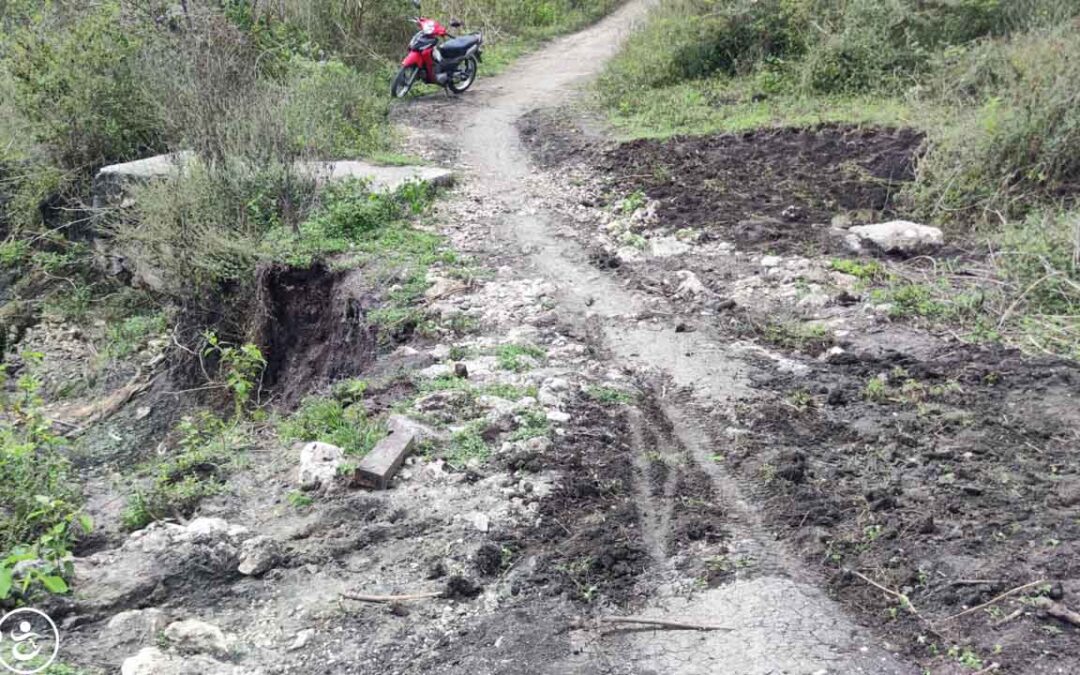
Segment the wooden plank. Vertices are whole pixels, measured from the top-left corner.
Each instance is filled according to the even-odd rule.
[[[373,449],[358,465],[353,475],[353,484],[375,489],[387,489],[391,480],[400,468],[404,460],[414,445],[417,433],[416,426],[406,418],[394,415],[390,417],[388,423],[389,435],[377,443]]]

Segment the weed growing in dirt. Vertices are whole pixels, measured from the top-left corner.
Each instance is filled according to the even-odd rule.
[[[382,420],[370,418],[361,403],[346,404],[336,398],[312,396],[304,399],[295,413],[277,423],[278,436],[285,442],[300,442],[319,441],[339,447],[350,456],[363,457],[388,433]]]
[[[163,458],[144,470],[151,476],[148,485],[135,491],[130,497],[122,519],[125,527],[131,530],[140,529],[155,521],[167,518],[189,518],[204,499],[224,492],[228,476],[238,464],[240,453],[250,445],[250,428],[239,420],[225,421],[205,411],[193,416],[185,417],[177,426],[176,454]]]
[[[482,430],[479,424],[473,423],[453,435],[450,442],[442,454],[445,461],[458,470],[466,468],[471,464],[484,462],[490,457],[490,450],[481,435]]]
[[[617,210],[624,215],[631,215],[646,204],[647,198],[644,192],[638,190],[625,197],[620,203]]]
[[[163,312],[158,311],[148,314],[142,314],[129,317],[116,324],[110,325],[108,329],[108,340],[105,351],[107,356],[113,359],[121,359],[129,356],[137,351],[152,337],[160,336],[166,332],[167,328],[166,318]]]
[[[867,261],[862,261],[847,259],[833,259],[830,264],[831,269],[846,274],[857,277],[858,279],[869,282],[882,280],[885,276],[885,270],[882,264],[876,261],[871,260]]]
[[[787,321],[788,322],[767,323],[759,330],[766,340],[782,348],[812,353],[820,353],[832,345],[833,340],[826,327],[822,324]]]
[[[288,492],[287,500],[291,506],[299,510],[305,509],[311,506],[315,502],[312,496],[305,492],[297,490]]]
[[[797,410],[804,411],[815,406],[816,402],[812,394],[803,389],[799,389],[789,393],[787,397],[787,403]]]
[[[593,385],[586,390],[586,395],[593,400],[605,405],[624,405],[632,403],[636,399],[633,393],[610,387]]]
[[[546,358],[546,351],[536,346],[510,343],[498,346],[495,351],[498,365],[501,369],[516,372],[523,372],[529,370]]]
[[[521,412],[517,419],[519,426],[509,437],[510,441],[520,441],[543,436],[547,436],[550,432],[550,423],[542,409],[530,409]]]
[[[579,599],[590,604],[600,589],[598,585],[592,581],[594,561],[593,557],[585,556],[567,563],[557,566],[557,570],[563,574],[570,580],[577,592]]]
[[[33,371],[41,359],[40,355],[27,353],[22,356],[30,367],[16,380],[14,393],[7,393],[6,367],[0,366],[0,462],[0,538],[0,602],[16,595],[26,599],[39,592],[66,593],[73,570],[69,552],[76,538],[91,531],[91,520],[80,513],[79,496],[73,486],[73,472],[63,453],[64,440],[52,432],[52,426],[42,411],[43,402],[38,394],[40,381]],[[24,564],[33,560],[40,561],[34,564]]]
[[[261,351],[255,344],[247,343],[237,346],[222,343],[214,332],[208,331],[203,335],[208,346],[204,351],[204,356],[212,356],[219,360],[221,375],[227,388],[232,392],[234,403],[234,416],[237,421],[242,418],[253,393],[257,391],[258,382],[266,365],[266,361]]]

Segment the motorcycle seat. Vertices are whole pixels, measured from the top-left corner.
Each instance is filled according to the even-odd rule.
[[[457,58],[463,56],[470,49],[481,42],[481,34],[470,34],[445,41],[440,47],[440,51],[444,58]]]

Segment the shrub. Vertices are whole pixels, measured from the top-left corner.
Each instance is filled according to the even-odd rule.
[[[1075,190],[1080,181],[1080,94],[1080,36],[1072,27],[1033,35],[1022,41],[987,44],[973,50],[951,65],[934,87],[940,92],[968,100],[970,107],[957,111],[952,119],[932,130],[930,151],[920,165],[917,196],[927,209],[941,216],[957,213],[980,215],[997,211],[1006,215],[1022,213],[1031,202],[1065,191]]]
[[[32,369],[41,356],[36,354],[24,354],[31,370],[17,380],[14,394],[3,394],[0,422],[0,569],[0,601],[4,601],[14,592],[24,596],[41,588],[51,593],[65,593],[72,571],[69,551],[77,535],[90,531],[91,521],[79,512],[79,496],[72,486],[73,472],[62,452],[63,440],[51,432],[51,423],[44,416],[38,390],[41,384]],[[0,389],[7,390],[6,374],[0,365]],[[38,561],[28,565],[16,566],[31,561]]]
[[[66,12],[49,2],[41,11],[35,12],[8,39],[7,69],[15,80],[18,109],[32,136],[63,168],[83,171],[109,162],[131,159],[162,146],[161,126],[157,108],[148,97],[135,66],[143,37],[135,24],[125,19],[118,2],[114,0],[94,4],[80,11]]]
[[[1025,309],[1037,314],[1076,316],[1080,311],[1080,212],[1066,213],[1039,213],[1005,225],[995,237],[998,249],[994,259],[1003,276],[1014,283],[1017,303],[1025,303]]]

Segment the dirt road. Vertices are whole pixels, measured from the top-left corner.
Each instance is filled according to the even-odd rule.
[[[541,276],[557,287],[559,321],[588,327],[595,342],[609,353],[612,366],[651,377],[660,386],[684,393],[659,400],[663,416],[671,426],[670,442],[686,452],[685,458],[711,479],[739,554],[755,561],[760,575],[685,598],[660,584],[647,613],[684,617],[727,625],[731,631],[704,633],[636,631],[592,643],[570,662],[553,665],[547,672],[604,672],[616,665],[611,672],[672,673],[909,673],[915,670],[892,657],[874,637],[847,617],[819,591],[812,579],[761,524],[759,514],[741,487],[712,457],[723,451],[723,439],[714,438],[717,420],[701,419],[694,410],[715,409],[718,414],[751,395],[748,384],[755,368],[748,356],[757,354],[756,348],[733,343],[706,330],[679,332],[673,322],[641,320],[642,315],[662,316],[672,313],[662,298],[630,291],[615,277],[597,272],[582,247],[559,234],[558,216],[539,205],[558,191],[545,192],[529,182],[532,167],[515,126],[527,111],[564,102],[615,53],[622,38],[642,19],[650,3],[632,1],[598,24],[578,34],[553,42],[496,78],[482,81],[475,92],[457,104],[438,107],[452,120],[449,125],[475,195],[481,195],[483,211],[500,213],[495,222],[475,223],[489,233],[491,246],[513,260],[516,273]],[[641,495],[643,527],[657,577],[670,570],[675,552],[662,544],[671,540],[672,510],[680,497],[671,484],[657,496]],[[468,223],[454,223],[449,229],[460,238]]]

